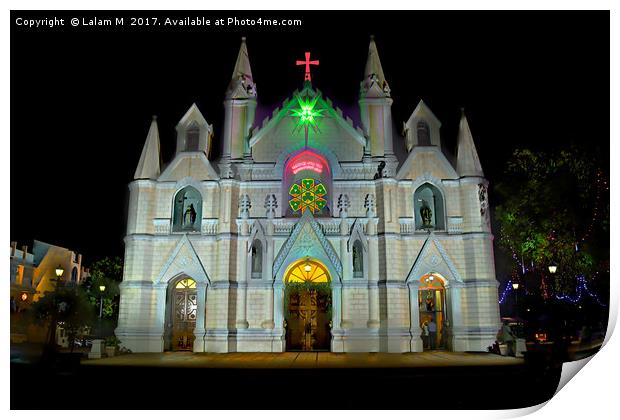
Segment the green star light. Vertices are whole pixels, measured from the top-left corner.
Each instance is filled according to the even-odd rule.
[[[320,96],[318,95],[311,97],[303,97],[300,95],[296,95],[297,102],[299,107],[291,110],[291,115],[299,119],[295,128],[296,132],[300,127],[307,126],[312,127],[315,132],[319,132],[318,127],[318,118],[323,117],[322,113],[325,109],[316,109],[316,105]]]

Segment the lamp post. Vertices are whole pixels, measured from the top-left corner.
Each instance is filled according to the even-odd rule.
[[[107,286],[103,285],[99,285],[100,297],[100,307],[98,325],[98,335],[100,338],[103,334],[102,327],[102,318],[103,298],[103,294]]]
[[[60,264],[55,270],[56,279],[51,279],[49,280],[56,283],[53,294],[53,307],[50,324],[49,338],[46,349],[45,356],[49,357],[55,353],[56,349],[56,334],[57,324],[58,310],[57,293],[59,289],[62,285],[62,277],[64,270]]]
[[[513,291],[514,289],[515,299],[515,316],[518,316],[518,295],[519,283],[512,283]]]
[[[548,269],[551,274],[555,274],[557,270],[558,266],[556,265],[558,264],[552,263],[548,266]]]
[[[105,285],[101,285],[99,286],[100,294],[100,307],[99,318],[102,319],[102,311],[103,295],[104,290],[105,292],[106,287]]]

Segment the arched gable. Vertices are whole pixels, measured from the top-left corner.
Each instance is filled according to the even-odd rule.
[[[273,272],[276,279],[280,279],[284,276],[286,268],[296,260],[310,257],[321,261],[328,268],[333,282],[341,283],[342,275],[342,264],[337,254],[331,244],[325,236],[319,224],[314,218],[310,212],[306,211],[294,227],[290,237],[286,241],[281,248],[273,264]]]
[[[445,280],[445,284],[446,288],[454,285],[454,283],[464,283],[454,264],[441,244],[437,239],[433,232],[431,232],[422,247],[409,273],[406,278],[406,283],[408,284],[417,282],[422,276],[430,272],[436,272],[442,275]]]
[[[162,267],[158,275],[153,282],[153,286],[167,286],[172,279],[179,279],[179,276],[185,276],[190,277],[195,280],[198,284],[209,285],[211,284],[210,278],[205,269],[188,236],[185,234],[179,240],[177,244]]]

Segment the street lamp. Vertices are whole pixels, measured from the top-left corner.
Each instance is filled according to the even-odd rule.
[[[56,285],[54,289],[52,302],[53,306],[52,314],[50,324],[49,338],[46,350],[46,354],[48,357],[55,353],[56,349],[56,334],[58,313],[58,309],[57,294],[58,290],[62,285],[62,277],[64,270],[60,264],[55,270],[56,277],[55,281]],[[54,279],[50,279],[50,281],[54,282]]]
[[[515,316],[519,317],[518,316],[518,290],[520,286],[519,283],[512,283],[513,291],[514,289],[515,301]]]
[[[552,263],[548,266],[548,269],[551,274],[555,274],[558,268],[556,264]]]
[[[100,293],[101,291],[100,298],[100,310],[99,317],[101,320],[102,316],[102,310],[103,294],[104,290],[105,292],[106,286],[104,285],[100,285],[99,287]]]
[[[312,269],[312,267],[309,262],[309,259],[307,259],[305,264],[304,267],[304,271],[309,273]]]

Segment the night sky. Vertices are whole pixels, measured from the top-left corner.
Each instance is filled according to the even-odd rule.
[[[359,124],[357,100],[368,49],[369,36],[374,33],[385,75],[392,89],[394,123],[399,130],[422,98],[442,122],[442,143],[454,155],[460,110],[464,106],[485,173],[491,184],[502,177],[503,166],[515,147],[555,150],[572,142],[595,149],[603,168],[609,168],[609,12],[178,12],[121,12],[101,12],[11,12],[11,222],[10,239],[31,247],[34,238],[82,252],[87,264],[100,257],[122,255],[128,195],[127,184],[132,180],[153,113],[157,115],[164,163],[171,161],[176,142],[175,125],[194,101],[214,128],[216,148],[221,146],[224,96],[238,52],[241,36],[246,36],[254,79],[258,93],[257,124],[297,88],[302,86],[303,70],[294,64],[308,50],[321,64],[313,73],[313,84]],[[212,17],[282,17],[303,19],[302,27],[211,27],[81,28],[27,29],[15,26],[15,17],[148,16],[192,16],[196,15]]]

